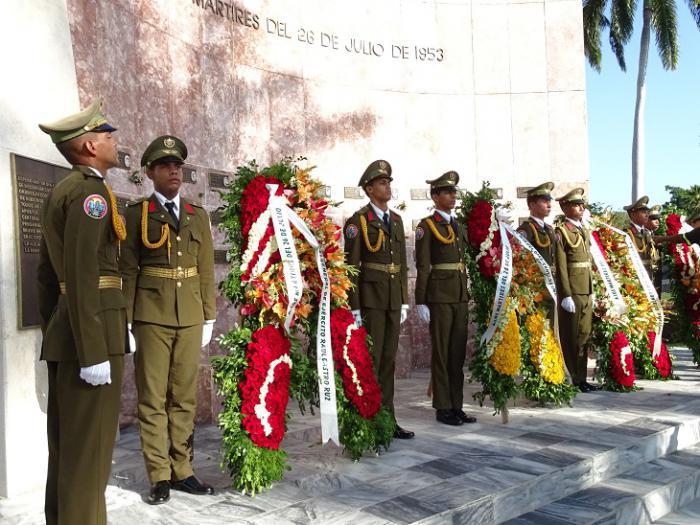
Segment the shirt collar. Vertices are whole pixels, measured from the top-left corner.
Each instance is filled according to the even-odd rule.
[[[636,230],[640,233],[644,233],[645,228],[643,227],[645,226],[640,226],[637,224],[632,222],[632,224]]]
[[[174,203],[174,210],[175,214],[179,217],[180,203],[180,197],[179,193],[171,200],[166,199],[166,197],[154,190],[154,194],[161,205],[161,206],[165,207],[165,202],[170,202]]]
[[[104,176],[95,168],[91,166],[86,166],[86,167],[94,172],[99,178],[104,179]]]
[[[580,221],[576,221],[567,217],[566,220],[573,224],[574,225],[579,228],[582,228],[582,225]]]
[[[545,224],[544,220],[541,219],[533,216],[531,214],[530,219],[536,222],[541,228],[545,228]]]
[[[435,211],[436,212],[440,214],[446,222],[450,223],[452,218],[452,217],[450,214],[436,208]]]
[[[372,209],[377,216],[380,221],[384,221],[384,214],[386,213],[390,213],[389,209],[385,212],[377,207],[375,204],[370,201],[370,205]]]

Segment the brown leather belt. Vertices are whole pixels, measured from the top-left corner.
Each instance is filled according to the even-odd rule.
[[[440,263],[432,265],[431,268],[434,270],[452,270],[461,271],[465,270],[465,265],[460,262],[456,263]]]
[[[100,276],[98,283],[98,289],[122,289],[122,279],[117,276]],[[60,294],[65,295],[67,290],[65,282],[59,282]]]
[[[369,262],[364,262],[360,265],[364,268],[380,271],[391,274],[398,274],[401,270],[401,265],[392,263],[390,264],[373,263]]]
[[[174,268],[167,268],[147,266],[141,268],[140,273],[141,275],[175,280],[181,280],[193,277],[198,275],[198,267],[180,268],[182,267]]]

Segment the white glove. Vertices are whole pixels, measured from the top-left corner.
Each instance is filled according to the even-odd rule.
[[[361,310],[357,309],[358,310],[352,310],[351,312],[354,318],[356,326],[361,327],[362,325]]]
[[[590,297],[591,302],[591,306],[592,310],[595,310],[597,301],[596,300],[597,298],[595,293],[592,293]]]
[[[566,297],[561,301],[561,305],[563,309],[567,312],[571,313],[575,313],[576,310],[574,301],[573,301],[572,297]]]
[[[418,316],[421,321],[428,322],[430,321],[430,311],[428,306],[424,304],[419,304],[421,305],[417,305],[417,308]]]
[[[111,383],[111,368],[109,360],[101,363],[87,367],[81,367],[79,377],[93,386],[98,386]]]
[[[408,316],[409,305],[402,305],[401,309],[400,318],[400,324],[403,324],[406,320]]]
[[[211,340],[213,332],[213,327],[216,320],[206,320],[203,325],[202,338],[201,346],[203,347],[209,344]]]
[[[495,213],[496,217],[496,219],[502,222],[510,222],[511,220],[511,213],[509,209],[502,207],[498,207],[500,208],[497,208]]]
[[[132,332],[132,325],[130,322],[127,326],[128,330],[129,345],[129,349],[130,353],[135,353],[136,351],[136,343],[135,338]]]

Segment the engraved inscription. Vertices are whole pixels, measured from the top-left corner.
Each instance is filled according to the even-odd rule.
[[[214,250],[214,263],[217,264],[227,264],[227,250]]]
[[[430,194],[430,190],[425,188],[412,188],[410,191],[411,200],[431,200]]]
[[[210,188],[224,189],[228,183],[228,176],[224,174],[216,173],[209,173],[209,184]]]
[[[361,188],[357,187],[344,187],[344,199],[362,199],[364,196]]]
[[[53,183],[49,181],[39,179],[35,179],[22,175],[16,175],[17,187],[17,195],[20,236],[20,244],[22,252],[26,254],[38,254],[40,245],[41,236],[40,212],[47,196],[53,187]]]

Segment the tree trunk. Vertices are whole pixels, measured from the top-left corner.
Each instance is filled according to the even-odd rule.
[[[646,90],[646,74],[649,50],[650,32],[651,8],[649,0],[645,0],[643,11],[643,25],[641,37],[639,63],[637,82],[637,91],[634,122],[632,153],[632,203],[645,193],[645,174],[644,117]]]

